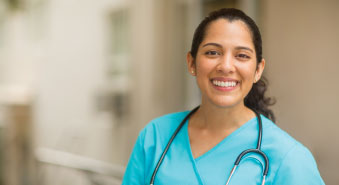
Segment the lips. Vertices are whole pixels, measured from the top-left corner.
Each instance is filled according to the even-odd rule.
[[[217,77],[219,78],[214,78],[211,80],[212,84],[218,87],[227,88],[232,88],[236,87],[239,83],[239,81],[234,79],[228,78],[223,78]]]

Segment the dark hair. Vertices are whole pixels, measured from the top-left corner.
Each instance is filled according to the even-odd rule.
[[[231,8],[224,8],[219,10],[211,12],[197,27],[194,34],[190,53],[195,60],[198,50],[199,46],[203,40],[205,35],[206,30],[210,23],[214,21],[222,18],[227,20],[231,22],[234,21],[239,20],[245,23],[248,27],[251,33],[253,43],[255,48],[256,54],[256,58],[258,65],[262,60],[262,42],[261,35],[259,29],[254,21],[242,11],[237,9]],[[245,98],[244,105],[262,114],[267,117],[273,121],[275,121],[275,117],[273,111],[267,107],[275,103],[274,99],[264,96],[267,89],[267,85],[268,81],[263,75],[257,83],[253,84],[252,88],[248,94]]]

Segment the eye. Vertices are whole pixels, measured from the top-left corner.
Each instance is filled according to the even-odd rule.
[[[250,59],[251,57],[249,55],[245,54],[240,54],[236,55],[237,58],[246,59]]]
[[[219,55],[221,54],[217,51],[212,50],[210,51],[205,52],[206,55],[211,55],[212,56]]]

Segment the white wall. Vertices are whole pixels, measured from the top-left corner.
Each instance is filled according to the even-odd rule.
[[[91,142],[93,130],[100,128],[100,122],[96,122],[93,116],[94,112],[93,107],[95,94],[95,90],[103,81],[104,53],[103,44],[103,25],[101,8],[99,3],[94,4],[87,1],[49,1],[46,15],[48,18],[46,28],[46,55],[45,60],[41,63],[37,80],[36,99],[36,117],[37,146],[50,147],[65,150],[70,152],[81,153],[92,147]],[[92,152],[87,154],[95,156],[100,154]],[[100,158],[109,159],[101,154]],[[103,141],[109,138],[101,138]],[[107,136],[104,133],[102,137]],[[97,146],[104,146],[105,144]]]
[[[130,1],[126,0],[74,1],[61,0],[31,1],[26,2],[43,2],[38,8],[28,7],[7,18],[7,31],[4,37],[8,39],[8,43],[1,51],[0,56],[4,59],[1,64],[4,70],[0,77],[1,85],[16,85],[21,88],[28,86],[25,92],[34,96],[34,107],[35,141],[37,147],[48,147],[125,165],[136,138],[141,128],[155,117],[169,112],[181,110],[187,102],[192,104],[196,97],[192,97],[190,93],[186,93],[190,100],[185,101],[185,97],[180,94],[185,94],[185,75],[186,69],[185,55],[188,49],[199,12],[195,11],[201,5],[195,1],[160,1],[148,0]],[[131,96],[129,117],[124,124],[116,122],[110,113],[97,111],[97,96],[109,86],[114,86],[107,77],[109,34],[109,15],[113,12],[122,8],[130,9],[131,17],[131,85],[130,92]],[[176,15],[176,7],[183,10],[180,15]],[[177,72],[176,79],[172,79],[174,70]],[[181,39],[171,39],[180,35]],[[187,92],[192,92],[192,88],[187,88]],[[180,26],[182,30],[175,29]],[[180,24],[175,20],[181,20]],[[192,79],[188,79],[192,84]]]

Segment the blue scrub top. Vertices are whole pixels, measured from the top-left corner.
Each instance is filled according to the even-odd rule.
[[[238,155],[244,150],[256,147],[258,134],[258,129],[257,118],[253,118],[232,133],[210,150],[197,158],[193,157],[191,150],[188,133],[188,124],[186,123],[179,132],[173,141],[157,173],[154,184],[161,185],[225,185],[231,170]],[[261,115],[263,126],[263,135],[261,149],[268,156],[270,164],[268,174],[266,178],[266,185],[321,185],[325,184],[320,175],[315,161],[309,150],[278,127],[270,120]],[[142,185],[149,184],[154,169],[160,157],[170,138],[183,119],[190,112],[186,112],[174,113],[163,116],[153,120],[141,131],[129,160],[123,180],[123,185]],[[230,185],[260,185],[265,163],[261,156],[252,153],[243,157],[230,182]]]

